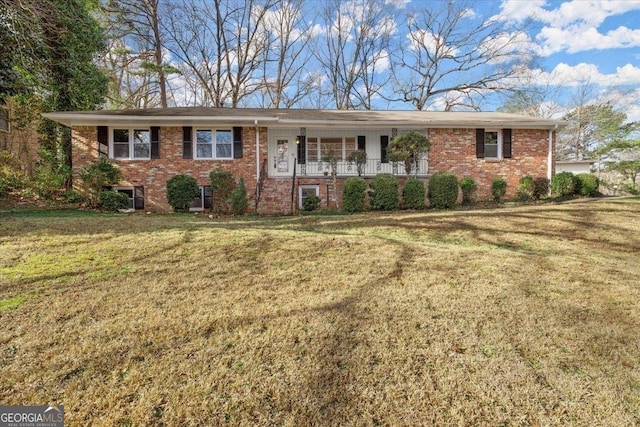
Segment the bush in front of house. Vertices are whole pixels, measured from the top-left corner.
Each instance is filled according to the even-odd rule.
[[[437,209],[450,209],[454,207],[456,203],[458,195],[458,181],[455,175],[449,172],[437,172],[429,179],[428,190],[429,204]]]
[[[112,211],[116,212],[122,209],[126,209],[130,207],[129,205],[130,201],[128,196],[126,194],[117,192],[112,190],[104,190],[99,193],[98,198],[98,203],[101,208],[105,210]]]
[[[374,178],[371,184],[371,187],[373,191],[371,198],[371,205],[373,209],[380,210],[396,210],[399,206],[398,182],[396,177],[390,174],[377,174]]]
[[[534,179],[530,176],[524,176],[519,180],[516,192],[516,196],[518,200],[523,201],[529,201],[534,199],[535,191],[535,184]]]
[[[491,189],[493,198],[498,203],[505,194],[506,194],[507,182],[504,178],[497,177],[492,180],[492,184]]]
[[[594,175],[589,173],[581,173],[575,176],[575,186],[574,193],[583,196],[593,196],[597,194],[599,187],[599,182],[598,178]]]
[[[473,178],[469,177],[464,177],[459,181],[459,186],[462,192],[462,202],[464,205],[468,205],[472,204],[474,200],[474,196],[477,189],[477,184]]]
[[[231,199],[232,213],[235,215],[244,215],[248,209],[247,192],[243,177],[240,177],[238,183],[231,193]]]
[[[549,185],[549,179],[545,177],[538,177],[534,179],[534,200],[538,200],[548,195]]]
[[[569,172],[562,172],[555,174],[550,183],[552,191],[555,195],[560,197],[565,196],[570,196],[574,194],[576,183],[576,179],[573,173]]]
[[[167,198],[168,202],[176,212],[188,212],[191,203],[196,197],[200,196],[200,191],[196,179],[190,176],[181,174],[170,178],[167,182]]]
[[[425,208],[425,194],[426,196],[425,186],[422,180],[415,178],[408,178],[405,183],[403,189],[403,197],[404,207],[409,209],[413,209],[420,210]]]
[[[99,161],[83,167],[80,173],[80,177],[83,182],[88,195],[88,201],[91,206],[96,206],[98,203],[99,194],[105,186],[106,187],[115,185],[122,180],[122,173],[110,160],[102,156]]]
[[[314,194],[312,195],[308,195],[308,196],[304,198],[302,205],[302,210],[306,212],[311,212],[316,210],[320,208],[321,198]]]
[[[232,193],[236,186],[236,182],[232,173],[219,169],[210,172],[211,187],[212,191],[212,211],[223,213],[228,213],[229,211]]]
[[[365,196],[367,188],[365,180],[359,177],[351,177],[345,180],[342,195],[343,210],[351,213],[364,211],[365,205]]]

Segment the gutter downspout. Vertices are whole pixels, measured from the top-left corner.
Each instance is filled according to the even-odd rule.
[[[547,160],[548,164],[547,177],[550,181],[553,177],[553,139],[554,133],[557,129],[558,127],[556,124],[554,128],[549,130],[548,149],[548,156]]]
[[[258,208],[258,201],[260,200],[261,192],[261,188],[260,178],[261,174],[260,167],[260,150],[259,143],[260,139],[259,132],[258,120],[256,118],[254,122],[256,138],[256,195],[255,193],[256,201],[256,211]]]

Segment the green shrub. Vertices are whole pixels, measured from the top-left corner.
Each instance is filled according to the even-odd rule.
[[[188,212],[190,205],[194,199],[200,195],[200,191],[195,178],[187,175],[176,175],[169,179],[166,184],[167,188],[167,198],[169,205],[173,207],[176,212]]]
[[[98,197],[99,205],[102,209],[110,211],[117,211],[121,209],[126,209],[130,207],[129,205],[130,201],[128,195],[111,190],[104,190],[100,192]]]
[[[18,190],[24,188],[26,181],[25,175],[21,168],[20,163],[13,153],[6,151],[0,151],[0,196],[14,190]]]
[[[473,178],[469,177],[464,177],[459,181],[459,186],[462,192],[462,200],[463,204],[468,205],[473,203],[475,192],[477,189],[477,184]]]
[[[560,172],[555,175],[552,179],[550,184],[553,193],[557,196],[569,196],[574,194],[575,188],[575,176],[570,172]]]
[[[248,209],[247,192],[243,177],[240,177],[239,181],[237,185],[233,190],[231,196],[232,213],[235,215],[244,215]]]
[[[212,211],[223,213],[228,213],[229,211],[232,193],[236,186],[236,183],[232,173],[219,169],[210,172],[211,187],[212,191]]]
[[[549,185],[549,179],[545,177],[539,177],[534,179],[534,199],[538,200],[548,195]]]
[[[64,194],[63,192],[63,197],[67,202],[72,203],[82,203],[85,199],[83,195],[72,189],[67,189]]]
[[[599,182],[598,178],[594,175],[589,173],[582,173],[575,176],[575,186],[574,193],[583,196],[593,196],[597,194],[599,187]]]
[[[535,199],[535,184],[534,179],[530,176],[524,176],[519,180],[516,192],[516,196],[518,200],[525,201],[529,201]]]
[[[373,191],[371,198],[371,205],[373,209],[382,210],[397,210],[399,205],[398,182],[395,176],[388,174],[377,174],[374,178],[371,184],[371,187]]]
[[[345,181],[342,194],[343,210],[347,212],[360,212],[364,211],[365,205],[365,196],[367,188],[365,180],[359,177],[350,177]]]
[[[458,195],[458,181],[455,175],[449,172],[437,172],[429,179],[428,190],[429,204],[437,209],[449,209],[454,207],[456,203]]]
[[[88,197],[89,204],[95,206],[98,202],[98,195],[104,189],[102,188],[117,184],[122,179],[122,175],[120,171],[109,159],[103,157],[97,162],[84,167],[83,168],[80,173],[80,177],[84,184]]]
[[[425,186],[423,181],[419,179],[415,178],[408,178],[403,188],[403,198],[405,208],[420,210],[425,208]]]
[[[347,157],[347,161],[351,164],[352,163],[356,165],[357,172],[360,177],[364,172],[366,166],[367,158],[367,153],[363,150],[355,150]]]
[[[66,170],[59,172],[44,170],[38,170],[34,176],[32,182],[34,190],[38,193],[38,195],[46,199],[50,199],[62,192],[69,175]]]
[[[304,198],[302,205],[302,210],[308,212],[314,211],[318,209],[319,209],[321,201],[319,197],[314,194],[313,195],[309,195]]]
[[[491,189],[494,200],[499,202],[504,195],[506,194],[507,182],[504,178],[497,177],[492,180],[492,185]]]

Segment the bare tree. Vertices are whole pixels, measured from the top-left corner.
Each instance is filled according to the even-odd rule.
[[[322,18],[327,24],[324,36],[314,50],[314,54],[327,76],[328,83],[330,87],[329,92],[337,109],[370,109],[372,99],[384,85],[384,81],[379,80],[384,69],[383,65],[388,57],[388,48],[390,39],[396,28],[392,5],[382,0],[355,0],[351,1],[334,0],[326,2]]]
[[[242,100],[259,89],[261,80],[255,75],[262,67],[266,34],[262,31],[266,14],[281,0],[215,0],[203,3],[196,0],[183,0],[182,4],[175,5],[166,22],[167,33],[171,35],[169,49],[178,61],[182,62],[188,71],[184,77],[192,80],[191,85],[196,87],[198,96],[194,101],[199,105],[206,105],[218,107],[238,107]]]
[[[165,36],[161,28],[162,13],[159,0],[109,0],[104,7],[104,12],[107,17],[110,48],[103,60],[103,64],[111,75],[115,88],[121,92],[121,97],[113,97],[118,107],[152,107],[158,104],[162,107],[168,107],[167,75],[176,70],[166,64],[163,53]]]
[[[263,56],[262,61],[260,92],[262,99],[260,103],[263,107],[290,108],[307,96],[313,89],[313,76],[306,71],[310,57],[309,42],[312,36],[313,28],[307,28],[305,20],[310,18],[303,12],[303,0],[292,0],[281,3],[280,7],[269,12],[264,18],[262,24],[262,30],[265,35],[261,49]]]
[[[526,49],[528,40],[521,30],[512,31],[505,21],[495,18],[480,20],[473,11],[473,2],[464,1],[431,3],[407,18],[408,45],[400,49],[400,53],[394,60],[394,79],[401,99],[412,104],[419,111],[434,105],[436,98],[440,98],[444,111],[459,106],[479,108],[473,97],[491,91],[503,91],[511,86],[510,80],[516,77],[523,69],[530,56]]]

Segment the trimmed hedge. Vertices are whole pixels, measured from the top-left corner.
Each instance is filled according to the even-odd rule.
[[[517,199],[523,201],[529,201],[535,199],[535,184],[534,179],[530,176],[523,176],[519,181],[516,192]]]
[[[462,200],[463,204],[468,205],[473,203],[475,192],[477,189],[477,184],[473,178],[469,177],[464,177],[459,181],[459,186],[462,192]]]
[[[594,175],[589,173],[581,173],[575,176],[575,194],[578,194],[582,196],[593,196],[597,194],[599,187],[599,182],[598,178]]]
[[[129,208],[129,198],[126,194],[117,192],[112,190],[104,190],[99,193],[98,198],[98,202],[100,207],[105,210],[112,211],[117,211],[121,209],[125,209]]]
[[[409,209],[413,209],[420,210],[425,208],[425,197],[426,193],[424,183],[422,180],[415,178],[408,178],[405,183],[403,190],[403,196],[404,206]]]
[[[373,209],[382,210],[394,210],[398,209],[399,205],[398,182],[395,176],[388,174],[379,174],[374,177],[371,186],[373,193],[371,199],[371,205]]]
[[[210,172],[210,177],[212,192],[212,211],[223,213],[228,213],[230,208],[232,193],[236,186],[236,182],[232,173],[219,169]]]
[[[538,200],[548,195],[549,185],[549,179],[545,177],[539,177],[534,179],[534,199]]]
[[[576,184],[576,180],[574,174],[570,172],[560,172],[555,175],[552,179],[550,184],[553,193],[557,196],[569,196],[574,194]]]
[[[195,178],[187,175],[176,175],[168,180],[166,184],[167,188],[167,199],[169,204],[178,212],[188,212],[191,202],[201,194]]]
[[[343,210],[351,213],[364,211],[365,205],[365,196],[367,188],[365,180],[359,177],[351,177],[345,180],[342,195]]]
[[[499,202],[502,197],[506,194],[507,182],[504,178],[497,177],[492,180],[492,184],[491,189],[494,200]]]
[[[243,177],[240,177],[239,181],[237,185],[233,190],[231,194],[231,207],[233,215],[244,215],[248,209],[247,192]]]
[[[437,172],[429,179],[428,188],[428,194],[430,205],[438,209],[449,209],[454,207],[456,203],[458,195],[458,181],[455,175],[449,172]]]

